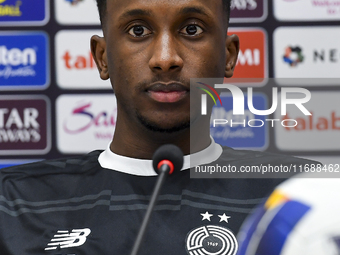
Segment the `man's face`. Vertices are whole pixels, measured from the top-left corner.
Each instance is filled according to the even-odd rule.
[[[138,125],[142,124],[150,129],[168,132],[188,128],[190,121],[190,78],[224,77],[228,55],[226,51],[226,34],[227,26],[222,0],[108,0],[104,32],[105,42],[102,59],[97,61],[101,67],[101,78],[110,78],[117,98],[118,108],[118,119],[125,119],[126,123]]]

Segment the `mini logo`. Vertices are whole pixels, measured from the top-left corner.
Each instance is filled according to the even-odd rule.
[[[303,62],[304,58],[301,47],[297,46],[298,47],[293,47],[289,46],[287,47],[286,47],[284,56],[283,57],[284,62],[288,63],[290,66],[294,67],[298,65],[298,63],[299,63]]]
[[[186,250],[189,255],[194,255],[198,254],[203,255],[235,255],[238,249],[238,244],[235,236],[232,231],[227,228],[219,226],[211,225],[206,226],[202,226],[194,229],[189,232],[186,239]]]
[[[87,237],[91,232],[91,230],[87,228],[83,229],[73,229],[71,233],[68,232],[70,231],[59,230],[54,236],[48,244],[45,250],[55,250],[58,248],[63,249],[73,247],[78,247],[82,245],[86,242],[87,238]]]

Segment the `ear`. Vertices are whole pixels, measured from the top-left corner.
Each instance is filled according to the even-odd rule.
[[[109,79],[108,65],[107,62],[106,43],[104,37],[100,37],[100,36],[95,35],[91,37],[91,51],[99,72],[101,79],[105,80]]]
[[[237,35],[231,35],[226,37],[226,60],[225,77],[229,78],[232,77],[234,70],[235,67],[237,63],[237,59],[239,51],[239,39]]]

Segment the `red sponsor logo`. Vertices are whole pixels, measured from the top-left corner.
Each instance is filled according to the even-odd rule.
[[[96,68],[96,64],[95,63],[92,55],[90,51],[88,54],[89,55],[76,55],[72,54],[68,51],[66,51],[65,54],[63,54],[62,58],[64,62],[64,66],[68,69],[92,69]]]
[[[239,78],[254,79],[254,82],[263,82],[266,77],[267,79],[267,64],[266,41],[266,37],[265,33],[261,30],[240,30],[232,29],[230,34],[237,34],[240,39],[240,49],[237,64],[234,73],[233,78]]]

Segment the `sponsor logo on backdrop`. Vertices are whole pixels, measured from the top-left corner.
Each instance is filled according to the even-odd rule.
[[[320,21],[331,20],[340,20],[340,0],[274,0],[274,13],[276,18],[283,21],[315,21],[322,20]]]
[[[96,149],[105,149],[112,139],[114,130],[115,129],[117,109],[115,96],[110,94],[104,94],[102,95],[62,95],[57,100],[57,133],[58,149],[63,153],[86,153]]]
[[[275,126],[275,139],[277,147],[282,150],[293,151],[301,150],[304,151],[324,151],[339,150],[340,148],[339,140],[340,142],[340,104],[339,102],[340,92],[333,91],[325,92],[314,92],[313,90],[311,100],[305,104],[306,108],[310,111],[312,115],[307,116],[301,113],[296,107],[288,106],[286,114],[279,116],[275,111],[275,117],[281,120],[292,119],[296,120],[296,125],[291,127]]]
[[[97,68],[92,55],[90,51],[88,52],[87,56],[83,55],[77,55],[73,56],[70,52],[71,51],[66,51],[64,55],[62,57],[64,61],[64,66],[67,67],[65,68],[70,70],[75,69],[82,70],[84,69],[88,71],[91,70],[97,70]]]
[[[282,27],[275,30],[274,35],[274,74],[276,78],[304,78],[307,80],[287,79],[278,79],[277,82],[281,85],[290,85],[293,83],[305,86],[318,85],[318,86],[331,85],[335,85],[339,86],[340,71],[340,27]],[[321,81],[314,78],[321,78]]]
[[[51,144],[50,121],[50,107],[48,99],[43,96],[0,96],[0,155],[35,154],[46,154],[50,149]]]
[[[234,115],[233,108],[233,97],[224,95],[221,98],[223,105],[214,106],[212,111],[210,127],[212,137],[214,138],[217,143],[235,148],[239,148],[266,149],[268,142],[268,129],[266,119],[265,121],[265,116],[260,116],[253,113],[246,107],[243,115]],[[255,94],[253,97],[253,104],[256,109],[262,110],[267,109],[267,100],[265,96],[261,94]]]
[[[101,35],[103,33],[99,30],[87,30],[83,31],[75,30],[69,31],[61,31],[57,33],[55,41],[56,41],[56,55],[57,77],[57,83],[61,88],[68,89],[111,89],[110,82],[101,80],[95,63],[90,50],[90,39],[92,35],[97,34]]]
[[[237,65],[235,69],[233,77],[232,82],[238,82],[238,78],[241,82],[241,80],[246,79],[244,81],[247,85],[258,86],[264,85],[268,76],[267,65],[268,67],[267,57],[266,36],[265,32],[261,29],[240,29],[238,30],[233,28],[229,30],[229,34],[237,34],[242,42],[240,46],[240,52],[239,52]]]
[[[25,25],[44,25],[48,22],[49,18],[49,0],[27,0],[23,1],[19,0],[2,0],[0,3],[0,25],[16,25],[20,26]]]
[[[289,46],[285,48],[285,53],[283,57],[284,62],[285,62],[291,66],[293,67],[298,65],[298,64],[303,62],[304,58],[303,54],[302,53],[302,49],[299,47],[298,46],[294,47]]]
[[[22,32],[2,32],[0,35],[0,89],[45,89],[49,84],[50,79],[49,75],[49,53],[48,38],[46,34],[41,32],[34,32],[30,33]]]
[[[231,8],[230,21],[231,23],[236,22],[260,22],[266,19],[268,11],[267,10],[267,0],[232,0],[231,3]]]
[[[57,22],[63,25],[100,25],[100,21],[98,11],[96,4],[96,1],[92,0],[59,0],[55,2],[56,18]]]

